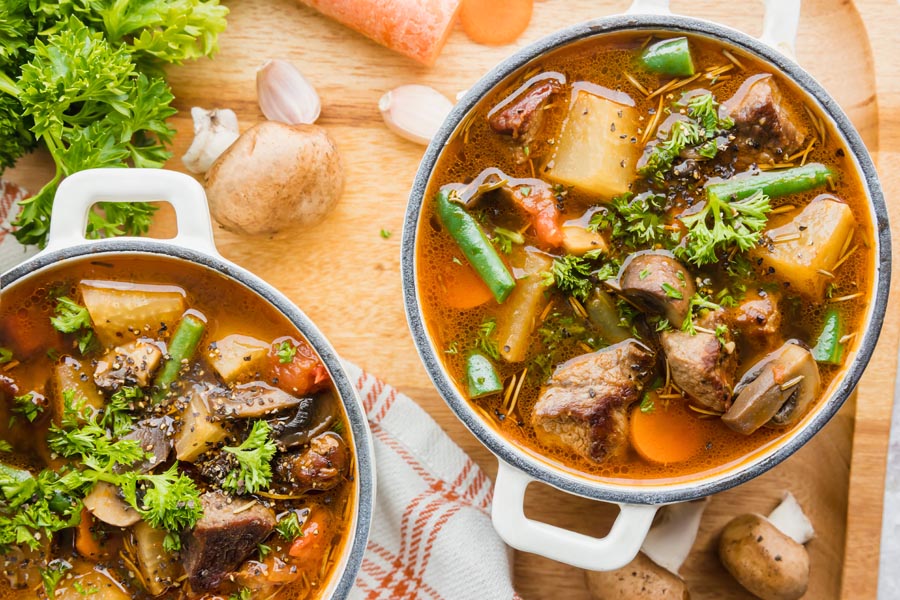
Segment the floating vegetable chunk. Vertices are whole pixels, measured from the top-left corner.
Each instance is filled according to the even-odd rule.
[[[210,362],[219,375],[226,383],[231,383],[252,372],[259,366],[268,353],[271,344],[246,335],[233,334],[216,341],[209,351]]]
[[[637,113],[633,107],[618,103],[583,90],[577,90],[572,102],[557,145],[557,150],[546,169],[546,175],[550,180],[607,198],[626,192],[630,183],[635,177],[635,164],[638,156],[637,137]]]
[[[528,350],[532,333],[540,315],[547,303],[546,290],[541,273],[549,271],[553,262],[545,255],[535,251],[528,251],[522,269],[523,274],[517,283],[516,288],[504,305],[498,328],[499,351],[501,356],[508,362],[518,362],[523,361]]]
[[[681,77],[691,76],[695,73],[688,40],[684,37],[679,37],[659,41],[648,46],[641,54],[641,62],[648,70],[666,75]]]
[[[832,272],[840,259],[846,242],[857,225],[851,207],[832,196],[823,194],[814,200],[790,222],[766,232],[767,243],[753,252],[766,265],[774,269],[774,275],[790,284],[788,291],[801,294],[809,298],[822,299],[826,285],[831,279]]]
[[[451,192],[443,190],[436,195],[439,218],[462,251],[471,265],[491,290],[496,300],[501,303],[508,297],[516,284],[508,269],[475,219],[465,211],[463,207],[450,200]]]
[[[156,285],[126,286],[108,281],[83,281],[79,287],[85,306],[90,314],[97,336],[103,345],[111,345],[146,333],[155,334],[164,325],[174,325],[185,310],[185,292],[173,286]]]

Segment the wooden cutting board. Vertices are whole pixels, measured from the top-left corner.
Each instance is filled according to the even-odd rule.
[[[471,44],[459,29],[454,32],[436,67],[428,69],[392,53],[291,0],[246,0],[228,3],[232,11],[218,57],[169,70],[179,112],[171,122],[178,130],[174,153],[180,158],[192,138],[189,109],[193,106],[232,108],[245,129],[262,118],[255,101],[254,69],[268,57],[292,60],[317,87],[324,103],[320,123],[335,137],[345,160],[348,186],[340,205],[321,226],[295,236],[253,241],[219,230],[215,235],[222,254],[279,287],[312,317],[343,356],[376,373],[420,402],[446,431],[492,475],[497,461],[464,429],[434,391],[416,355],[403,315],[399,269],[400,231],[408,192],[423,149],[396,137],[383,127],[376,105],[381,93],[403,83],[425,83],[453,98],[511,51],[559,28],[591,18],[622,12],[628,5],[624,0],[537,0],[531,26],[515,45],[498,49]],[[810,544],[812,578],[808,599],[838,598],[843,583],[847,598],[874,598],[884,463],[898,329],[897,310],[889,310],[882,341],[861,385],[858,403],[849,402],[829,425],[801,451],[773,471],[741,487],[712,498],[695,549],[682,570],[695,598],[749,598],[722,569],[715,556],[715,540],[724,523],[740,512],[769,512],[785,489],[792,490],[810,514],[820,536]],[[882,142],[881,165],[900,161],[900,64],[896,59],[900,7],[889,0],[821,0],[803,5],[797,59],[839,100],[874,153]],[[615,512],[611,507],[535,485],[526,502],[529,516],[588,533],[603,534]],[[516,587],[525,599],[588,598],[579,570],[520,552],[514,561]],[[736,3],[695,0],[672,2],[675,12],[715,20],[756,35],[761,31],[762,2]],[[53,173],[47,157],[37,153],[5,176],[35,190]],[[900,190],[900,176],[891,171],[885,180],[888,196]],[[388,240],[379,236],[382,229],[393,232]],[[168,167],[183,170],[177,157]],[[895,222],[900,222],[897,204],[892,207]]]

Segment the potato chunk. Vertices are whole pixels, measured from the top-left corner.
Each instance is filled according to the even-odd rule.
[[[97,335],[103,345],[108,348],[147,333],[154,334],[162,325],[173,326],[185,311],[185,292],[175,286],[149,285],[134,285],[108,281],[85,281],[79,285],[84,303],[90,314]]]
[[[261,360],[265,358],[270,348],[270,344],[249,336],[238,334],[233,334],[216,341],[214,347],[210,349],[209,357],[211,364],[226,383],[231,383],[257,368]]]
[[[637,111],[633,108],[593,94],[583,90],[575,90],[577,95],[572,103],[557,144],[557,150],[546,170],[547,177],[555,182],[572,186],[608,198],[626,192],[635,174],[635,166],[638,155],[638,146],[631,140],[637,137]]]
[[[149,592],[155,596],[161,595],[166,589],[175,585],[183,570],[177,556],[164,550],[165,531],[153,528],[144,521],[140,521],[134,526],[133,530],[138,565],[143,575]]]
[[[182,416],[182,427],[175,436],[176,459],[183,461],[192,462],[226,436],[227,432],[218,421],[212,420],[205,393],[194,389],[190,401]]]
[[[95,384],[89,370],[89,363],[80,361],[70,356],[65,356],[54,366],[50,381],[50,390],[49,399],[51,407],[52,419],[57,425],[61,424],[65,409],[64,391],[71,390],[75,392],[74,396],[76,400],[83,399],[86,406],[98,411],[105,407],[105,399]]]
[[[542,273],[551,269],[553,261],[543,253],[528,251],[525,257],[523,266],[524,276],[518,280],[515,289],[502,307],[502,311],[498,317],[498,337],[501,356],[508,362],[519,362],[524,360],[528,351],[532,332],[541,312],[547,304],[546,287],[543,282]]]
[[[819,271],[831,272],[838,260],[844,244],[857,224],[849,206],[831,196],[820,196],[811,202],[790,222],[766,232],[769,243],[762,245],[753,252],[758,258],[762,258],[765,264],[775,270],[774,275],[790,283],[790,290],[814,299],[821,299],[829,277]]]

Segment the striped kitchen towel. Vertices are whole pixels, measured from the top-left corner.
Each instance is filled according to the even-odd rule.
[[[429,415],[414,401],[355,366],[344,362],[350,377],[358,388],[373,434],[377,475],[377,490],[372,530],[361,572],[351,595],[352,600],[376,600],[429,599],[437,600],[516,599],[511,580],[512,554],[497,535],[490,520],[491,482],[480,468],[446,435]]]

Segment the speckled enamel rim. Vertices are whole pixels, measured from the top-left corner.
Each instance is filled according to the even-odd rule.
[[[129,238],[98,241],[39,254],[0,276],[0,287],[5,288],[41,270],[51,270],[64,262],[80,259],[99,258],[106,253],[124,256],[146,256],[151,259],[161,255],[190,262],[210,269],[244,286],[272,305],[294,324],[319,355],[330,374],[344,406],[354,438],[358,484],[356,502],[356,525],[351,537],[344,545],[340,579],[335,583],[334,576],[329,583],[333,590],[329,598],[342,600],[348,597],[361,565],[369,534],[374,506],[375,480],[373,460],[372,439],[359,397],[331,344],[307,316],[279,291],[248,271],[222,258],[168,243],[142,239]]]
[[[734,487],[764,473],[797,451],[835,415],[857,384],[876,346],[888,299],[891,265],[891,246],[888,213],[872,160],[857,132],[836,102],[815,79],[795,63],[769,46],[739,31],[707,21],[672,15],[621,15],[591,21],[559,31],[521,50],[496,66],[470,89],[454,108],[429,146],[420,165],[411,191],[403,229],[401,265],[406,314],[417,349],[428,373],[439,393],[466,427],[499,458],[533,478],[573,494],[604,501],[635,504],[663,504],[700,498]],[[701,476],[695,481],[655,485],[628,485],[594,481],[553,467],[520,451],[482,421],[460,394],[444,368],[427,334],[416,286],[416,258],[417,230],[424,197],[432,171],[442,150],[466,115],[481,99],[508,76],[533,59],[576,41],[602,34],[643,29],[695,34],[721,40],[763,60],[776,67],[819,104],[823,112],[833,120],[852,154],[868,191],[875,225],[876,257],[872,302],[859,348],[842,381],[805,424],[773,449],[742,465],[718,474]]]

